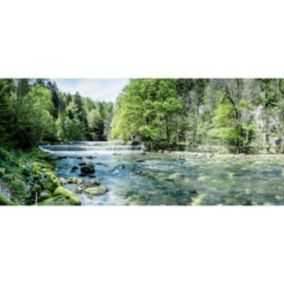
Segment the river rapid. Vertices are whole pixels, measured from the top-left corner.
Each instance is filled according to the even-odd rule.
[[[108,189],[107,193],[90,199],[84,192],[77,193],[83,205],[284,205],[284,157],[280,155],[217,155],[213,156],[204,154],[184,153],[144,153],[141,148],[116,145],[104,143],[100,145],[92,143],[87,145],[82,142],[81,144],[57,146],[58,147],[45,146],[41,149],[59,158],[56,162],[57,173],[61,178],[80,177],[80,163],[91,164],[95,166],[95,179]],[[84,180],[93,180],[94,176],[85,176]]]

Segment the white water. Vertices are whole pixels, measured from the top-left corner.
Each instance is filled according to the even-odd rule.
[[[143,151],[143,147],[141,145],[133,146],[125,145],[121,145],[121,141],[74,141],[69,144],[61,145],[44,145],[40,146],[40,149],[45,152],[58,156],[92,156],[98,153],[101,154],[122,154],[135,153],[139,153]]]

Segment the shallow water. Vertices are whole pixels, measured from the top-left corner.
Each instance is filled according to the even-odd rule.
[[[229,157],[215,157],[211,158],[199,157],[179,158],[169,154],[148,153],[144,156],[139,153],[126,153],[119,155],[101,153],[93,154],[81,152],[72,154],[72,157],[62,157],[57,162],[57,171],[60,177],[79,177],[80,169],[72,173],[71,168],[82,162],[87,162],[95,165],[97,179],[110,190],[104,195],[90,199],[83,193],[79,195],[83,205],[284,205],[284,158],[276,158],[272,156],[263,157],[259,156],[246,156],[241,158]]]

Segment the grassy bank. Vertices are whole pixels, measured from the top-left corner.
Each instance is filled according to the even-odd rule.
[[[80,201],[76,195],[62,187],[62,182],[56,174],[54,164],[54,159],[49,155],[44,153],[37,149],[34,149],[27,151],[12,149],[1,147],[0,150],[0,205],[79,205]]]

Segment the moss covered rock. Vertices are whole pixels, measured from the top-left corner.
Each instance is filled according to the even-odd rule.
[[[39,202],[38,205],[43,206],[66,206],[70,205],[69,199],[68,201],[64,196],[54,196],[52,197],[51,197]]]
[[[81,203],[79,199],[76,194],[75,194],[67,189],[61,186],[60,186],[58,187],[57,187],[53,194],[55,196],[62,196],[66,198],[69,201],[70,205],[80,205]]]
[[[78,184],[78,185],[83,183],[83,180],[81,178],[71,177],[69,178],[67,178],[62,180],[63,184]]]
[[[41,183],[42,186],[44,190],[46,190],[52,193],[61,185],[60,179],[52,172],[45,172],[42,178]]]

